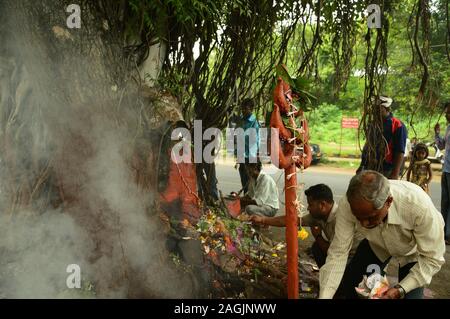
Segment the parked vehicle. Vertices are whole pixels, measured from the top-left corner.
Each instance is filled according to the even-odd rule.
[[[318,144],[310,144],[311,149],[312,153],[312,164],[317,164],[320,160],[322,156],[322,154],[320,150],[320,148]]]
[[[428,142],[430,143],[426,143],[426,145],[428,148],[429,154],[428,159],[432,162],[440,163],[443,164],[444,162],[444,154],[445,156],[444,150],[440,151],[435,142]]]

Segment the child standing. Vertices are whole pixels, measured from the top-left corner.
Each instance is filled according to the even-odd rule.
[[[427,158],[429,153],[426,144],[420,143],[414,147],[413,152],[412,160],[407,172],[407,180],[420,186],[425,192],[429,193],[429,184],[432,180],[432,176],[431,163]]]

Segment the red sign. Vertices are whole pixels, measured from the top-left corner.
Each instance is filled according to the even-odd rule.
[[[356,128],[356,130],[359,126],[359,119],[357,118],[342,118],[341,125],[342,128]]]

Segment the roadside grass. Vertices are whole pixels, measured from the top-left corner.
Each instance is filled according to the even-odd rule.
[[[361,154],[361,151],[360,151],[358,146],[354,144],[343,144],[341,148],[339,144],[333,143],[324,143],[312,141],[311,143],[313,143],[318,144],[323,154],[328,157],[335,157],[356,158],[360,158]]]
[[[327,157],[323,157],[319,162],[319,163],[315,164],[315,166],[322,167],[328,167],[341,168],[352,169],[356,170],[359,165],[359,160],[347,159],[341,159],[337,160],[335,159],[331,159]]]
[[[320,161],[313,166],[322,167],[327,167],[340,168],[351,169],[356,170],[360,164],[360,157],[355,158],[350,156],[354,155],[352,154],[348,157],[344,157],[330,156],[324,152],[324,154]],[[439,163],[432,163],[432,170],[435,176],[440,176],[442,173],[442,165]],[[410,163],[409,160],[405,165],[405,171],[408,167]],[[406,181],[406,172],[404,174],[404,178]]]

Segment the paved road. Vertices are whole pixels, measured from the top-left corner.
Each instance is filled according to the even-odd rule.
[[[298,174],[298,181],[305,183],[305,188],[318,183],[325,183],[332,189],[336,202],[345,194],[349,181],[353,175],[351,171],[344,169],[317,167],[312,166],[303,172]],[[241,187],[238,170],[234,169],[233,165],[229,163],[218,163],[216,171],[219,182],[219,189],[221,189],[224,194],[228,194],[232,191],[238,191]],[[434,180],[431,184],[431,197],[438,210],[440,210],[440,183]],[[280,198],[280,202],[284,203],[284,195],[283,191],[284,181],[284,176],[283,171],[279,170],[276,174],[271,174],[274,179],[277,183],[279,190]],[[283,206],[280,213],[284,213],[284,207]]]

